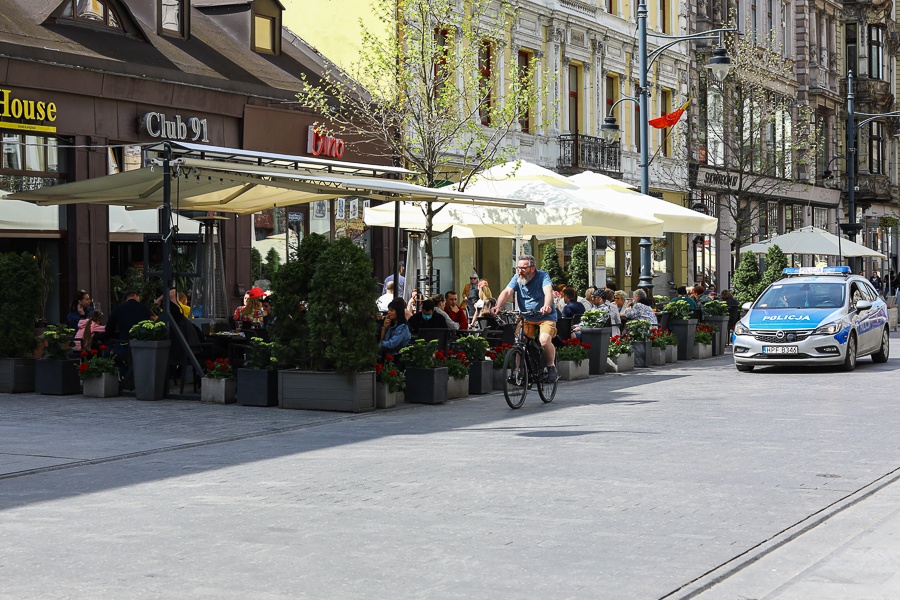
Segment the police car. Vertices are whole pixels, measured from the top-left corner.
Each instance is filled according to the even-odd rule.
[[[887,362],[889,354],[889,333],[887,305],[866,278],[851,274],[849,267],[808,267],[783,270],[784,278],[770,285],[756,301],[743,306],[749,311],[735,326],[732,338],[734,362],[738,371],[751,371],[756,366],[787,365],[838,365],[847,371],[853,370],[859,357],[871,355],[875,362]]]

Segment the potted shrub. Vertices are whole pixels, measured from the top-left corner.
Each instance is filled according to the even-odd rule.
[[[48,325],[42,337],[45,344],[44,351],[44,358],[37,361],[35,368],[35,378],[34,389],[36,393],[52,395],[72,395],[81,393],[81,386],[78,375],[78,359],[70,358],[69,353],[73,346],[73,341],[75,330],[65,325]]]
[[[634,370],[633,354],[633,350],[627,336],[616,335],[611,337],[608,349],[608,359],[611,366],[615,372],[619,373]]]
[[[451,350],[446,351],[440,350],[435,354],[435,363],[439,366],[443,366],[447,368],[449,377],[448,382],[448,399],[453,399],[462,398],[468,396],[469,390],[469,362],[466,357],[465,353]]]
[[[394,355],[386,355],[383,363],[376,365],[377,382],[376,385],[376,408],[390,408],[395,407],[398,399],[397,396],[406,388],[405,374],[394,361]]]
[[[626,334],[630,341],[633,349],[634,361],[634,366],[647,368],[651,366],[651,360],[650,356],[652,347],[650,337],[651,323],[643,319],[634,319],[627,322],[625,326]]]
[[[694,339],[695,341],[693,352],[693,358],[697,359],[704,358],[708,358],[712,356],[712,351],[713,335],[717,332],[713,326],[703,323],[697,325]]]
[[[143,320],[137,323],[129,330],[129,342],[135,386],[135,396],[138,400],[153,401],[162,400],[166,389],[168,361],[171,343],[168,337],[168,327],[164,321]]]
[[[571,339],[562,341],[562,346],[557,349],[556,358],[556,365],[560,379],[569,381],[583,379],[587,379],[589,375],[589,366],[588,364],[589,352],[591,348],[590,344],[574,339]]]
[[[446,402],[448,398],[449,370],[446,366],[440,366],[436,364],[435,357],[438,347],[437,339],[428,341],[420,339],[415,341],[400,351],[405,367],[406,382],[405,401],[413,403],[436,404]]]
[[[278,375],[276,370],[278,345],[276,342],[266,342],[259,338],[252,338],[246,355],[244,367],[236,370],[236,400],[238,404],[245,406],[276,406],[278,402]]]
[[[654,366],[664,365],[666,362],[666,349],[668,341],[668,330],[655,329],[650,332],[651,351],[650,358],[651,356],[650,364]]]
[[[710,300],[703,305],[702,309],[704,317],[704,322],[716,327],[716,332],[713,336],[713,355],[723,355],[726,346],[728,342],[728,336],[729,306],[725,301],[719,300]]]
[[[494,365],[493,361],[486,358],[489,345],[488,339],[482,337],[469,335],[458,339],[457,346],[465,355],[469,363],[469,386],[468,393],[473,394],[487,394],[493,390],[493,375]]]
[[[236,388],[235,373],[230,360],[226,358],[216,358],[218,359],[205,361],[204,375],[201,386],[201,402],[224,404],[235,403]]]
[[[41,296],[44,283],[38,263],[30,253],[0,253],[0,280],[10,286],[15,284],[16,294],[8,293],[0,294],[0,321],[3,325],[0,329],[0,393],[18,393],[35,391],[35,362],[34,351],[38,344],[35,334],[35,324],[41,316]]]
[[[692,313],[690,306],[685,300],[677,300],[667,304],[665,309],[670,315],[668,324],[669,328],[675,335],[678,341],[677,360],[687,360],[692,358],[694,342],[694,334],[697,324],[697,319],[690,318]]]
[[[669,329],[665,330],[666,338],[665,359],[667,363],[676,363],[678,359],[678,341],[676,335]]]
[[[595,309],[588,310],[583,313],[579,327],[581,334],[581,340],[590,346],[588,361],[590,375],[600,375],[606,373],[608,349],[612,332],[609,320],[608,307],[604,305]]]
[[[504,389],[504,364],[507,352],[514,346],[507,344],[502,344],[493,348],[487,353],[487,357],[492,361],[493,365],[492,390],[501,391]]]
[[[286,408],[356,412],[373,410],[375,406],[375,366],[378,354],[375,294],[374,268],[368,254],[347,237],[333,242],[307,241],[314,236],[306,236],[301,244],[299,262],[309,262],[306,266],[289,271],[283,278],[281,268],[276,274],[273,287],[278,307],[286,303],[279,295],[279,289],[289,289],[294,295],[276,316],[277,341],[290,347],[296,369],[279,370],[279,406]],[[303,314],[302,327],[292,327],[286,322],[297,319],[297,313]],[[296,281],[297,277],[308,275],[311,266],[313,276],[304,283]],[[292,335],[307,336],[294,340]]]
[[[81,354],[83,361],[78,367],[78,374],[83,383],[83,396],[105,398],[118,396],[118,368],[112,356],[102,356],[107,349],[106,345],[100,345],[99,350],[83,350]]]

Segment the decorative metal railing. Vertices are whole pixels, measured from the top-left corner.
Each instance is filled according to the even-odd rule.
[[[621,173],[621,151],[619,142],[609,142],[601,138],[578,134],[563,134],[558,137],[560,148],[560,155],[558,166],[560,170],[577,169]]]

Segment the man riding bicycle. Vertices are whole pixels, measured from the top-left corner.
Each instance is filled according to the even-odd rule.
[[[533,337],[536,330],[540,331],[538,340],[542,347],[547,366],[547,380],[552,383],[559,379],[555,363],[555,348],[552,342],[557,332],[556,324],[557,316],[553,303],[553,289],[552,282],[547,272],[537,269],[534,256],[529,255],[519,256],[517,263],[517,273],[499,295],[496,306],[490,311],[496,315],[512,294],[516,293],[519,310],[524,312],[529,311],[539,312],[545,318],[528,317],[524,324],[526,334]]]

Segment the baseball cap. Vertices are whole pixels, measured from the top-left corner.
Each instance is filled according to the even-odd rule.
[[[265,294],[261,288],[257,287],[254,287],[249,290],[248,294],[249,298],[262,298]]]

